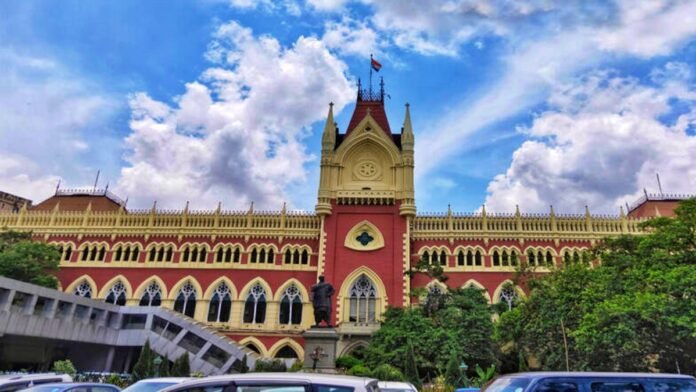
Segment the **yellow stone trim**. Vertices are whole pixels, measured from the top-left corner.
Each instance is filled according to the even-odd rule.
[[[519,286],[515,285],[513,281],[509,279],[506,279],[498,285],[493,294],[492,299],[492,303],[497,304],[495,303],[500,303],[500,294],[503,288],[508,284],[512,286],[521,298],[526,298],[526,294]]]
[[[381,232],[376,226],[367,220],[363,220],[352,227],[346,236],[344,242],[344,246],[350,249],[358,251],[371,251],[383,248],[385,245],[384,238]],[[364,246],[355,238],[364,232],[365,232],[374,239]]]
[[[238,298],[238,294],[235,286],[233,282],[226,276],[222,276],[212,282],[206,289],[202,298],[205,299],[211,300],[214,292],[221,283],[225,283],[229,287],[231,300],[232,302]]]
[[[309,294],[306,288],[301,282],[294,278],[290,278],[280,285],[276,291],[275,295],[273,296],[273,300],[279,304],[282,296],[286,288],[293,284],[298,287],[300,291],[302,299],[303,304],[305,303],[309,303]]]
[[[462,288],[466,288],[470,286],[473,286],[479,289],[483,290],[483,294],[484,294],[489,304],[491,304],[492,300],[489,292],[488,291],[481,283],[474,279],[469,279],[460,287]]]
[[[71,294],[73,294],[75,290],[78,285],[85,281],[89,284],[92,291],[92,297],[96,296],[98,292],[96,283],[89,275],[85,274],[76,279],[68,286],[64,292]]]
[[[178,282],[173,285],[168,297],[166,298],[172,301],[175,301],[178,294],[183,285],[189,282],[193,285],[196,290],[196,301],[203,299],[202,294],[203,296],[204,291],[202,287],[196,278],[189,274],[188,276],[181,278]]]
[[[113,285],[119,281],[122,282],[126,290],[125,294],[127,300],[131,299],[133,291],[130,283],[126,277],[122,275],[117,275],[104,284],[97,298],[101,299],[105,299]]]
[[[260,352],[260,356],[266,358],[270,358],[269,353],[264,344],[258,339],[252,336],[249,336],[239,341],[239,345],[245,346],[249,344],[253,344],[256,348],[257,347]]]
[[[278,353],[283,347],[288,346],[294,350],[298,356],[298,360],[303,360],[304,356],[304,350],[302,346],[293,339],[286,337],[276,342],[268,351],[270,358],[275,358]]]
[[[261,284],[261,286],[265,289],[266,293],[266,300],[267,304],[271,304],[270,303],[274,297],[273,291],[267,281],[260,277],[255,277],[246,284],[239,292],[240,293],[239,300],[243,302],[248,297],[250,288],[257,283]],[[266,319],[268,321],[268,310],[267,308]]]
[[[140,301],[146,289],[153,281],[158,284],[162,293],[161,300],[164,301],[169,298],[169,292],[167,286],[162,278],[157,275],[152,275],[144,280],[136,289],[132,299]]]

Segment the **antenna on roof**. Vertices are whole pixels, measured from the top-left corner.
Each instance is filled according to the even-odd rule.
[[[57,195],[59,190],[59,188],[61,184],[61,179],[59,179],[57,183],[55,191],[55,195]]]
[[[661,196],[663,193],[663,189],[662,191],[661,183],[659,175],[660,174],[656,172],[656,175],[658,187]]]
[[[100,172],[100,170],[98,170],[96,176],[93,189],[96,190],[99,178]]]
[[[109,188],[109,183],[108,181],[105,187],[105,191],[104,191],[105,193],[105,195]]]

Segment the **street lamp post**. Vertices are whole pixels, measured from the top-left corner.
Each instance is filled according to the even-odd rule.
[[[155,377],[159,377],[160,366],[163,361],[163,360],[158,354],[158,356],[154,358],[153,363],[155,368],[154,369]]]
[[[464,387],[468,387],[469,386],[469,382],[467,374],[468,366],[464,361],[462,361],[459,366],[460,369],[465,383]]]

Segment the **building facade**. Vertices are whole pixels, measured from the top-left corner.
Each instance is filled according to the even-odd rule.
[[[30,230],[39,238],[60,248],[61,256],[59,278],[63,291],[114,303],[169,308],[214,327],[262,356],[288,358],[304,356],[302,332],[314,323],[309,291],[321,274],[337,289],[333,301],[332,318],[340,337],[338,348],[339,356],[365,345],[371,334],[378,328],[383,311],[389,306],[408,306],[421,300],[412,295],[414,287],[434,290],[470,286],[481,288],[490,303],[513,302],[525,291],[510,285],[517,263],[533,264],[540,274],[561,263],[576,261],[602,237],[639,232],[639,222],[656,214],[669,215],[675,206],[648,197],[626,215],[598,216],[587,211],[581,216],[556,214],[552,207],[548,214],[490,214],[483,208],[478,213],[460,214],[449,211],[437,214],[417,214],[414,193],[414,156],[415,140],[407,104],[401,132],[392,132],[384,107],[384,93],[358,90],[355,110],[345,133],[338,132],[330,105],[322,140],[320,181],[315,212],[258,211],[252,206],[243,211],[223,211],[220,206],[211,211],[172,211],[127,209],[124,203],[106,190],[57,190],[55,195],[32,208],[25,206],[17,213],[0,212],[0,227],[18,230]],[[447,286],[429,279],[426,274],[406,274],[421,259],[441,265],[448,276]]]

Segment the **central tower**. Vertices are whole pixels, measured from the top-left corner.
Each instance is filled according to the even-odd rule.
[[[378,93],[358,87],[355,108],[345,133],[340,133],[333,118],[333,105],[330,105],[322,140],[320,180],[316,212],[322,219],[319,274],[335,285],[337,290],[334,318],[342,336],[351,336],[348,340],[371,334],[379,325],[379,318],[388,305],[403,306],[409,302],[409,283],[404,274],[409,267],[409,223],[416,213],[414,194],[414,138],[408,103],[406,107],[404,123],[400,133],[392,133],[384,106],[384,85],[382,80]]]

